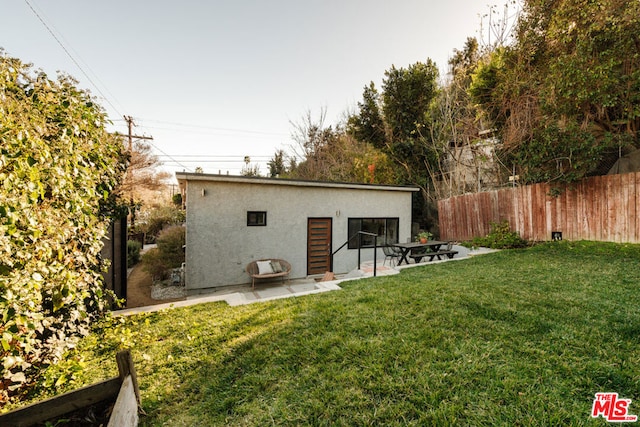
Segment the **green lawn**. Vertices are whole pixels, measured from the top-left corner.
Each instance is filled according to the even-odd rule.
[[[506,426],[523,425],[606,425],[605,420],[589,418],[595,392],[617,392],[622,397],[632,399],[629,413],[640,414],[640,246],[587,242],[561,242],[520,250],[504,251],[461,261],[436,264],[404,270],[401,274],[342,283],[342,291],[236,307],[212,303],[126,319],[108,333],[86,339],[81,348],[87,367],[78,380],[90,382],[116,374],[114,356],[119,346],[133,346],[145,412],[141,425],[199,426],[250,425],[438,425]]]

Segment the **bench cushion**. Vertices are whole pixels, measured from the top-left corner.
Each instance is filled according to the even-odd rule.
[[[265,275],[274,273],[274,269],[273,269],[271,261],[258,261],[256,262],[258,269],[258,274],[261,275]]]
[[[283,272],[283,268],[281,264],[278,260],[273,260],[270,262],[273,273],[279,273]]]

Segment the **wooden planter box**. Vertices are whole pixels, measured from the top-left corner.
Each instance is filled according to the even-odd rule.
[[[0,415],[0,426],[26,427],[49,421],[54,424],[59,419],[72,412],[106,401],[115,402],[107,427],[134,427],[138,425],[138,417],[140,405],[139,390],[133,362],[129,350],[118,352],[116,358],[120,376],[91,385]]]

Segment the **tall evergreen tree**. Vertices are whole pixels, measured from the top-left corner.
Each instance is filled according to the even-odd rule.
[[[380,107],[380,96],[373,82],[370,82],[370,84],[364,88],[362,101],[358,103],[358,114],[350,117],[348,123],[348,132],[352,134],[357,140],[370,143],[377,148],[384,148],[386,144],[385,126]]]

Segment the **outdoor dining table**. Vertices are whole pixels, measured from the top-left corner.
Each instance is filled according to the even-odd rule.
[[[399,248],[401,252],[401,256],[399,260],[397,265],[401,265],[403,261],[407,264],[409,264],[407,257],[413,250],[418,250],[423,249],[430,248],[431,251],[436,252],[439,250],[442,245],[446,245],[448,242],[431,240],[425,243],[417,242],[399,243],[393,244],[393,246]]]

